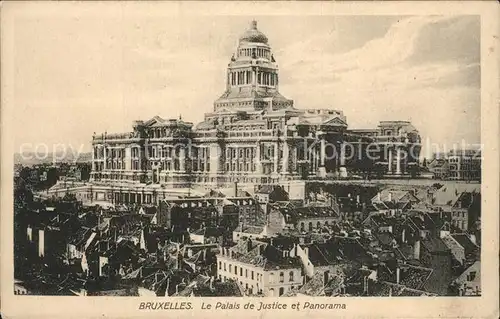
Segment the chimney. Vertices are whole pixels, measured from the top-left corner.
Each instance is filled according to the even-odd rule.
[[[391,190],[388,194],[388,200],[389,202],[392,201],[392,194]]]
[[[326,270],[323,275],[323,286],[324,286],[328,283],[329,279],[329,272],[330,271]]]
[[[360,201],[360,195],[357,195],[356,197],[356,201],[359,205]]]
[[[212,275],[210,278],[210,290],[213,291],[214,291],[214,278]]]
[[[403,228],[402,233],[401,237],[402,235],[401,239],[402,243],[405,243],[405,234],[406,230],[404,229]]]
[[[44,241],[45,241],[44,235],[44,231],[45,230],[41,229],[39,231],[39,240],[38,244],[39,256],[42,257],[44,256],[45,245]]]
[[[165,296],[167,297],[169,296],[168,292],[169,293],[170,280],[170,276],[169,278],[168,276],[165,290]]]
[[[32,229],[30,225],[28,225],[27,228],[27,237],[30,243],[32,240]]]
[[[415,241],[413,248],[414,248],[413,253],[414,251],[414,259],[415,259],[419,260],[420,258],[420,241],[419,239]]]
[[[400,268],[398,263],[396,270],[396,283],[399,284],[400,282]]]

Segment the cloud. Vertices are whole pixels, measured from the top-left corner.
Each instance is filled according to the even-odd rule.
[[[392,24],[385,35],[370,40],[360,47],[346,52],[336,53],[321,52],[321,43],[332,36],[328,33],[319,34],[300,48],[300,43],[293,45],[293,50],[305,53],[300,55],[287,54],[288,50],[283,51],[284,55],[281,59],[283,66],[293,65],[282,70],[282,89],[287,95],[290,91],[296,101],[295,105],[300,108],[328,107],[343,110],[348,117],[349,127],[373,127],[381,120],[411,120],[420,131],[424,138],[430,138],[438,144],[452,144],[462,139],[478,144],[480,137],[480,67],[478,49],[479,29],[474,27],[479,22],[475,17],[421,16],[401,19]],[[430,48],[436,48],[436,54]]]

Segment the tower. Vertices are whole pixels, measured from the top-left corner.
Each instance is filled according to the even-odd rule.
[[[278,92],[279,79],[278,66],[275,60],[268,42],[267,36],[257,29],[257,21],[252,21],[249,29],[242,34],[239,39],[236,51],[231,58],[227,68],[226,85],[226,89],[223,95],[214,102],[214,112],[223,111],[243,111],[247,112],[260,111],[267,109],[279,109],[293,106],[293,101],[285,98]]]

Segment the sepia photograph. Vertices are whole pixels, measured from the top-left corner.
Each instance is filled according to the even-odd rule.
[[[480,14],[343,14],[327,13],[270,15],[258,10],[235,14],[191,14],[187,6],[179,5],[174,14],[135,14],[124,4],[122,15],[86,11],[55,15],[32,12],[12,21],[8,43],[14,55],[8,61],[10,113],[16,123],[9,126],[10,152],[9,181],[3,173],[1,185],[12,184],[11,202],[13,229],[11,290],[18,300],[32,296],[139,297],[138,310],[198,310],[191,297],[223,297],[200,309],[243,310],[242,300],[252,298],[255,311],[288,309],[286,302],[307,297],[296,310],[345,310],[351,298],[323,299],[327,297],[438,297],[480,298],[484,293],[484,252],[496,247],[482,233],[485,168],[484,108],[482,97],[482,22]]]

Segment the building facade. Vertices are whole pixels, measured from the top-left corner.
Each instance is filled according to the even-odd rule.
[[[440,154],[435,154],[433,159],[431,159],[428,165],[429,171],[434,174],[434,178],[439,179],[477,181],[481,180],[481,167],[482,158],[480,150],[457,150],[455,151],[451,151],[442,155]]]
[[[279,90],[280,77],[278,65],[265,35],[257,29],[257,23],[253,21],[249,29],[240,37],[238,46],[228,65],[225,82],[225,92],[214,102],[212,111],[205,114],[204,121],[196,125],[179,119],[166,120],[157,116],[147,121],[135,121],[131,132],[116,134],[94,134],[92,141],[93,148],[91,181],[95,183],[158,184],[176,187],[186,187],[194,183],[221,186],[234,182],[247,183],[278,183],[283,181],[340,177],[347,177],[349,171],[372,169],[376,166],[382,169],[382,175],[406,175],[417,164],[420,150],[420,137],[417,130],[408,121],[384,121],[374,130],[349,130],[345,114],[341,111],[329,108],[321,109],[299,109],[294,106],[294,101],[283,96]]]

